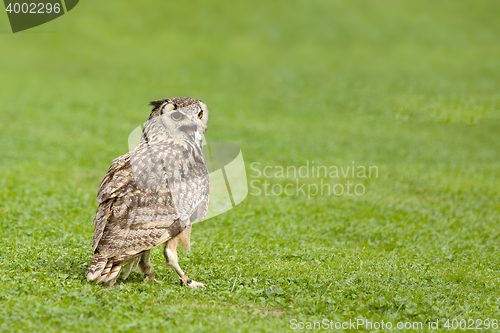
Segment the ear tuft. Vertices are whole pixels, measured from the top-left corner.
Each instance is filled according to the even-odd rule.
[[[159,107],[166,102],[170,101],[168,100],[170,99],[160,99],[162,100],[158,100],[152,101],[148,104],[155,107],[153,108],[157,108]]]

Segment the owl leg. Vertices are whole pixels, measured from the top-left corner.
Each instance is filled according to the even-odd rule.
[[[152,266],[150,262],[150,250],[148,250],[143,253],[140,258],[138,266],[139,266],[139,269],[143,275],[143,280],[147,276],[149,279],[149,281],[156,281],[154,274],[152,270]]]
[[[192,280],[187,276],[185,275],[183,271],[180,267],[178,263],[177,249],[178,241],[178,237],[176,237],[166,242],[164,250],[164,255],[166,259],[166,265],[171,268],[175,270],[179,276],[180,284],[184,284],[192,288],[203,287],[204,284]]]

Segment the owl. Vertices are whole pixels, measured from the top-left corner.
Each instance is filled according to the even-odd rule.
[[[93,223],[95,227],[92,244],[93,257],[87,272],[87,280],[113,286],[122,271],[124,280],[137,266],[144,277],[154,282],[155,278],[150,261],[150,249],[165,243],[164,252],[167,267],[173,268],[179,276],[179,283],[194,288],[203,286],[203,284],[192,280],[185,275],[178,262],[177,247],[179,242],[188,248],[192,223],[205,217],[208,208],[209,192],[209,175],[203,156],[202,147],[208,121],[208,110],[205,104],[199,100],[190,98],[171,98],[151,102],[153,109],[143,129],[141,140],[135,149],[115,159],[101,183],[98,190],[97,200],[99,204]]]

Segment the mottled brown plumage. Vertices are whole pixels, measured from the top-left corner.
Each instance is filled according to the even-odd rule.
[[[154,281],[154,277],[149,259],[150,249],[166,242],[164,253],[168,266],[176,270],[180,277],[181,282],[192,287],[202,286],[202,284],[189,279],[178,265],[176,249],[179,240],[189,247],[191,224],[195,219],[202,220],[208,210],[209,177],[202,153],[202,144],[208,121],[208,111],[205,104],[198,100],[189,98],[173,98],[150,102],[154,107],[149,118],[144,127],[141,141],[134,150],[115,159],[101,183],[98,192],[97,200],[99,204],[94,220],[95,227],[92,245],[94,255],[87,272],[87,279],[112,286],[125,266],[124,279],[137,265],[144,276]]]

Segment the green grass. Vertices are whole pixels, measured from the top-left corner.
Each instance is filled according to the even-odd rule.
[[[0,13],[0,329],[4,331],[99,331],[266,332],[290,331],[290,319],[347,321],[366,317],[369,321],[418,322],[452,319],[500,319],[500,64],[500,3],[496,1],[364,1],[291,0],[270,3],[234,1],[153,2],[83,1],[66,16],[31,30],[11,35],[6,15]],[[303,166],[308,160],[324,166],[377,165],[379,177],[351,180],[365,185],[364,196],[249,196],[235,209],[194,226],[191,253],[181,255],[181,265],[192,278],[208,285],[200,291],[171,285],[176,273],[166,268],[160,249],[153,251],[152,261],[159,283],[141,282],[138,272],[112,289],[85,282],[85,272],[91,257],[92,220],[95,213],[97,188],[112,160],[127,151],[127,135],[148,117],[150,100],[176,96],[201,98],[211,110],[207,140],[237,143],[242,149],[250,182],[257,179],[250,166],[254,161],[263,166]],[[270,183],[285,185],[295,179],[272,178]],[[304,184],[318,184],[319,178],[301,179]],[[346,179],[326,179],[333,184]]]

